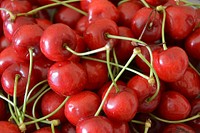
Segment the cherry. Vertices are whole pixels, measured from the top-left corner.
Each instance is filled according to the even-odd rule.
[[[75,10],[68,7],[63,6],[61,7],[57,10],[57,11],[54,16],[54,22],[57,23],[63,23],[67,25],[73,29],[75,28],[77,22],[82,16],[79,12],[75,11]],[[80,4],[77,2],[75,3],[71,3],[70,5],[77,8],[80,8]]]
[[[83,35],[84,39],[85,43],[86,41],[87,47],[91,50],[92,50],[103,47],[111,40],[113,41],[112,46],[116,44],[116,40],[114,39],[108,39],[106,36],[106,34],[109,34],[118,35],[118,28],[117,24],[113,21],[109,19],[105,19],[105,18],[103,19],[99,19],[91,23],[90,24],[87,28]]]
[[[39,27],[40,26],[36,24],[34,25],[24,25],[22,26],[17,30],[13,36],[12,41],[13,46],[14,44],[14,48],[16,51],[20,56],[22,58],[25,60],[29,60],[30,58],[29,50],[32,49],[33,51],[33,58],[35,59],[40,57],[42,53],[41,54],[40,45],[40,39],[43,33],[43,29]],[[29,32],[30,31],[32,32]]]
[[[83,65],[86,70],[88,77],[87,83],[85,88],[89,90],[97,90],[101,88],[108,79],[108,72],[106,64],[100,62],[89,60],[83,59],[82,61],[81,59],[81,64]]]
[[[119,11],[119,25],[121,26],[125,26],[131,28],[131,24],[133,16],[135,15],[137,11],[143,7],[143,6],[140,2],[136,1],[126,1],[128,2],[124,2],[117,7]]]
[[[0,121],[1,131],[1,132],[6,133],[21,133],[21,132],[18,127],[17,125],[7,121]]]
[[[163,133],[171,133],[169,132],[178,133],[178,132],[185,133],[195,133],[195,132],[191,127],[187,125],[182,123],[177,123],[179,124],[170,124],[164,128]]]
[[[40,129],[33,132],[34,133],[52,133],[52,131],[51,127],[44,127],[40,128]],[[56,127],[54,130],[55,133],[60,133],[60,132]]]
[[[189,99],[195,99],[200,93],[200,78],[196,71],[193,69],[189,67],[188,67],[185,72],[183,76],[177,81],[169,83],[169,85],[173,90],[177,91]]]
[[[89,23],[94,22],[92,21],[98,20],[104,18],[106,18],[114,21],[117,22],[119,18],[119,13],[116,6],[114,4],[107,0],[93,0],[88,6],[88,19]]]
[[[185,46],[185,49],[188,55],[193,58],[199,60],[200,60],[200,57],[198,55],[200,54],[198,54],[200,51],[200,38],[199,40],[200,32],[200,28],[196,28],[198,29],[194,29],[196,30],[194,31],[186,38],[184,46]]]
[[[170,82],[174,82],[178,80],[182,77],[186,70],[188,66],[188,57],[186,53],[183,49],[179,47],[174,46],[172,47],[171,47],[166,50],[160,49],[153,51],[153,65],[156,72],[159,78],[163,80],[163,81]]]
[[[64,101],[65,97],[59,95],[54,92],[54,91],[51,90],[49,91],[43,95],[42,99],[41,100],[41,111],[43,115],[44,116],[50,114],[52,112]],[[50,117],[48,118],[49,120],[58,119],[62,122],[66,121],[66,119],[64,113],[64,108],[63,106],[60,110]]]
[[[53,24],[50,20],[47,19],[37,18],[35,19],[37,24],[44,30],[48,27]]]
[[[75,49],[77,45],[76,41],[77,41],[76,37],[76,33],[68,26],[64,24],[60,23],[56,23],[51,25],[44,31],[42,37],[41,35],[40,44],[40,48],[43,54],[49,59],[53,61],[64,61],[72,55],[72,53],[71,53],[65,49],[65,45],[69,46],[70,48],[74,50]],[[58,31],[60,32],[57,32]]]
[[[87,117],[92,116],[94,115],[98,108],[100,104],[100,98],[96,93],[89,91],[83,91],[77,94],[73,95],[72,95],[66,103],[64,112],[66,117],[69,122],[75,126],[77,125],[77,123]]]
[[[113,132],[113,128],[111,123],[107,117],[101,116],[92,116],[94,117],[90,117],[85,119],[81,121],[80,120],[76,127],[76,133],[89,132],[94,132],[98,133],[96,132],[103,133],[111,133]]]
[[[152,6],[157,6],[165,4],[168,0],[146,0],[146,2]]]
[[[64,133],[76,133],[76,127],[70,123],[68,122],[66,122],[62,124],[61,127],[61,132]]]
[[[131,28],[133,33],[136,39],[137,38],[138,38],[146,42],[154,42],[160,39],[161,39],[161,31],[162,23],[161,25],[162,20],[160,14],[156,11],[155,11],[151,8],[143,7],[137,11],[132,19],[131,24]]]
[[[89,3],[90,5],[92,1],[95,1],[93,0],[81,0],[80,2],[80,6],[83,11],[88,11]]]
[[[15,78],[17,74],[19,77],[17,84],[16,96],[20,96],[24,95],[28,78],[29,69],[29,65],[26,63],[15,63],[6,68],[2,75],[1,80],[1,84],[5,92],[10,95],[13,96],[14,92]],[[31,76],[30,87],[34,87],[32,86],[37,82],[36,77],[36,75],[34,75],[34,71],[33,71]]]
[[[11,45],[11,44],[5,36],[4,35],[0,37],[0,52],[1,52],[7,47]]]
[[[76,62],[68,61],[64,61],[66,62],[57,62],[51,66],[47,74],[48,82],[52,90],[61,95],[67,96],[70,95],[77,93],[83,90],[84,89],[87,82],[87,74],[85,70],[81,64]]]
[[[88,26],[88,17],[87,16],[83,16],[76,22],[76,26],[75,29],[78,34],[82,36]]]
[[[181,94],[175,91],[165,91],[167,92],[163,92],[162,94],[160,103],[157,109],[160,116],[165,119],[170,120],[180,120],[185,118],[188,117],[191,110],[191,106],[188,100]]]
[[[113,127],[114,133],[129,133],[129,127],[128,122],[123,122],[115,121],[111,120],[111,122]]]
[[[186,37],[191,33],[194,28],[196,23],[197,15],[196,11],[193,7],[187,6],[177,6],[173,5],[166,8],[166,28],[165,28],[167,33],[170,37],[175,39],[178,40],[184,39]],[[181,13],[182,15],[179,14]]]

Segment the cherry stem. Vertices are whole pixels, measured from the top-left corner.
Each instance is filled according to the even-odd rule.
[[[150,8],[149,4],[144,0],[140,0],[143,4],[145,7]]]
[[[180,1],[185,3],[186,6],[196,6],[198,9],[200,6],[200,4],[198,3],[189,2],[188,0],[180,0]]]
[[[117,66],[115,67],[118,74],[119,70],[118,64],[119,66],[119,64],[116,54],[114,47],[113,50],[112,49],[114,61]],[[116,75],[116,74],[115,73],[115,75]]]
[[[47,119],[59,111],[65,104],[70,97],[71,96],[67,96],[65,99],[54,111],[47,115],[32,121],[26,122],[23,124],[28,125],[33,124],[44,120]]]
[[[59,5],[63,4],[61,3],[66,3],[77,2],[81,0],[69,0],[71,1],[67,0],[67,1],[63,1],[58,3],[46,4],[48,5],[41,6],[30,11],[25,13],[19,13],[15,16],[25,16],[32,15],[36,13],[41,10],[45,9]]]
[[[194,67],[190,61],[189,60],[189,65],[200,77],[200,74],[198,70]]]
[[[144,133],[148,133],[148,131],[151,126],[151,120],[149,119],[147,119],[145,123],[145,128]]]
[[[61,2],[57,0],[50,0],[52,1],[63,5],[71,9],[72,9],[85,16],[88,16],[88,14],[82,10],[80,10],[80,9],[73,6],[69,4]]]
[[[135,57],[137,54],[137,48],[135,48],[133,53],[129,59],[126,63],[125,65],[115,78],[114,81],[117,82],[117,81],[126,69]],[[101,111],[104,104],[111,90],[114,85],[114,82],[112,82],[105,94],[104,98],[103,98],[99,107],[94,116],[98,116]]]
[[[123,0],[119,1],[117,5],[119,6],[120,5],[126,2],[129,2],[131,0]]]
[[[133,69],[127,67],[126,70],[136,74],[143,77],[144,78],[148,80],[150,78],[146,75],[144,75],[144,74]],[[95,61],[104,63],[108,63],[104,60],[103,60],[91,57],[85,56],[81,57],[81,58]],[[112,62],[110,62],[110,65],[116,66],[117,67],[122,68],[125,66],[118,64],[116,64]]]
[[[10,16],[9,20],[10,19],[12,21],[14,21],[16,18],[16,16],[10,11],[4,8],[0,8],[0,10],[7,12]]]
[[[200,112],[197,113],[197,114],[191,117],[185,119],[179,120],[173,120],[175,121],[167,120],[163,119],[158,117],[151,113],[148,114],[155,119],[165,123],[175,124],[178,123],[182,123],[194,120],[198,118],[200,118]]]
[[[162,39],[163,49],[166,50],[167,48],[165,38],[165,28],[166,16],[166,12],[165,8],[167,8],[162,6],[162,5],[158,6],[156,8],[157,11],[161,11],[163,14],[162,27]]]
[[[24,97],[24,101],[22,111],[22,117],[24,120],[24,116],[26,109],[27,101],[27,97],[30,83],[32,71],[33,63],[33,48],[30,48],[28,49],[30,58],[29,67],[29,71],[27,81],[25,92]]]
[[[18,116],[17,112],[16,108],[17,110],[17,87],[19,79],[21,76],[18,74],[15,75],[14,88],[13,99],[14,109],[16,116]]]
[[[145,122],[140,121],[136,120],[131,120],[131,122],[136,124],[145,125]]]

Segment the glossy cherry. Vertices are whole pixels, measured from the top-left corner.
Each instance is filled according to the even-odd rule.
[[[42,36],[40,40],[40,48],[43,54],[49,59],[53,61],[64,61],[72,55],[72,53],[66,50],[65,45],[66,45],[72,49],[74,50],[75,49],[77,45],[76,41],[77,41],[75,32],[68,26],[64,24],[60,23],[57,23],[50,26],[44,31]],[[60,32],[57,32],[58,31]]]
[[[183,133],[195,133],[195,132],[191,127],[187,125],[182,123],[177,123],[179,124],[170,124],[168,125],[164,128],[163,133],[170,133],[171,132],[176,133],[180,132]]]
[[[81,121],[80,120],[76,127],[76,133],[89,132],[87,133],[92,132],[98,133],[96,132],[103,133],[112,133],[113,131],[113,127],[111,123],[107,117],[103,116],[92,116],[90,117],[85,119]]]
[[[163,81],[170,82],[174,82],[178,80],[182,77],[186,70],[188,66],[188,57],[186,53],[182,48],[174,46],[175,47],[171,47],[166,50],[159,49],[154,51],[153,52],[153,65],[156,72],[159,78],[163,80]]]
[[[6,48],[11,45],[11,44],[5,36],[4,35],[0,37],[0,53],[2,51]]]
[[[139,38],[141,35],[142,33],[142,37],[140,39],[146,42],[154,42],[160,39],[161,39],[161,34],[162,20],[160,14],[152,9],[152,8],[143,7],[137,11],[132,19],[131,24],[131,28],[133,33],[135,37],[135,38]],[[144,30],[144,34],[143,32]]]
[[[21,132],[16,124],[6,121],[0,121],[1,131],[1,132],[6,133],[21,133]]]
[[[65,97],[63,96],[61,96],[56,93],[52,90],[48,91],[50,92],[44,93],[46,94],[42,97],[41,102],[41,111],[43,116],[50,114],[52,112],[57,109],[60,104],[65,100]],[[62,122],[66,121],[66,119],[64,113],[64,108],[63,106],[60,110],[50,117],[48,118],[49,120],[58,119]]]
[[[175,91],[165,91],[167,92],[163,92],[162,94],[160,103],[157,109],[158,109],[159,116],[165,119],[170,120],[179,120],[184,119],[189,116],[189,114],[191,110],[191,106],[188,100],[181,94]]]
[[[100,98],[96,93],[89,91],[83,91],[79,93],[71,96],[67,102],[66,101],[64,112],[66,117],[69,122],[75,126],[76,126],[79,121],[84,120],[84,118],[91,116],[93,116],[97,110],[100,104]]]
[[[76,23],[75,31],[80,35],[84,35],[83,34],[88,26],[89,25],[88,22],[88,17],[86,16],[82,16]]]
[[[83,90],[84,89],[87,82],[87,74],[84,68],[80,63],[70,61],[66,61],[64,62],[58,62],[52,65],[49,70],[47,75],[49,86],[50,84],[51,89],[52,89],[57,93],[61,95],[67,96],[70,95],[77,93]]]

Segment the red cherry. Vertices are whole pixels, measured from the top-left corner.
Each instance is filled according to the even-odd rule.
[[[185,72],[183,76],[177,81],[169,83],[169,85],[173,90],[177,91],[189,99],[195,99],[200,93],[200,78],[198,74],[197,74],[195,70],[189,67],[188,67]]]
[[[185,42],[184,46],[185,44],[185,49],[189,56],[195,59],[200,60],[199,54],[200,52],[200,38],[199,40],[200,36],[200,28],[198,28],[193,32],[186,38]]]
[[[0,37],[0,52],[1,52],[7,47],[11,45],[11,44],[5,36],[4,35]]]
[[[66,50],[65,45],[69,46],[70,48],[74,50],[75,49],[77,44],[76,41],[77,41],[75,32],[68,26],[64,24],[60,23],[57,23],[50,26],[44,31],[42,36],[40,40],[40,47],[43,54],[49,59],[53,61],[64,61],[72,55],[72,53]],[[58,31],[60,32],[57,32]]]
[[[165,28],[167,33],[170,37],[175,39],[178,40],[184,39],[186,37],[191,33],[194,28],[196,23],[197,15],[196,11],[193,7],[187,6],[183,6],[179,5],[181,6],[170,6],[167,8],[166,9],[166,28]],[[181,13],[182,15],[179,14]]]
[[[92,50],[100,48],[105,46],[105,45],[111,40],[106,37],[107,32],[108,34],[117,35],[118,35],[118,28],[117,24],[113,21],[109,19],[98,19],[90,24],[87,28],[84,34],[84,40],[86,43],[89,49]],[[113,42],[111,45],[115,45],[117,40],[113,39],[112,38]]]
[[[96,93],[89,91],[83,91],[77,94],[73,95],[72,95],[66,103],[64,112],[66,117],[69,122],[75,126],[76,126],[78,122],[82,120],[84,121],[84,118],[91,116],[93,116],[96,112],[100,104],[100,98]]]
[[[101,133],[111,133],[113,132],[113,128],[111,123],[108,118],[107,118],[103,116],[92,116],[94,117],[90,117],[85,119],[81,121],[80,120],[76,127],[76,133],[90,132]]]
[[[152,6],[156,6],[163,5],[169,0],[146,0],[146,2]]]
[[[87,59],[83,60],[82,59],[81,63],[84,67],[86,70],[88,77],[87,83],[85,88],[91,90],[97,90],[101,88],[108,79],[108,74],[107,65],[104,63],[99,62],[90,60],[85,60]]]
[[[176,133],[180,132],[183,133],[195,133],[195,132],[191,127],[187,125],[182,123],[177,123],[179,124],[170,124],[164,128],[163,133],[171,133],[169,132],[173,133],[171,132]]]
[[[22,58],[25,60],[29,60],[30,58],[29,49],[31,48],[33,51],[33,58],[35,59],[40,57],[42,53],[41,54],[40,47],[40,39],[43,33],[43,29],[39,27],[40,26],[36,24],[34,25],[24,25],[19,28],[15,33],[13,36],[12,41],[13,46],[14,44],[14,48],[16,51],[20,56]]]
[[[87,28],[89,24],[88,23],[88,17],[87,16],[83,16],[77,21],[75,29],[78,34],[82,36],[85,31]]]
[[[104,18],[106,18],[114,21],[117,22],[119,18],[119,12],[117,8],[114,4],[107,0],[94,0],[89,4],[88,9],[88,19],[89,23],[90,23],[97,20]]]
[[[185,51],[179,47],[173,46],[175,47],[171,47],[166,50],[165,50],[160,49],[153,51],[153,64],[154,68],[157,73],[158,77],[164,81],[169,82],[174,82],[178,80],[182,77],[186,70],[188,66],[188,57]]]
[[[66,122],[62,124],[61,127],[61,132],[64,133],[76,133],[76,127],[71,124],[72,123]]]
[[[47,19],[37,18],[35,19],[37,24],[44,30],[46,30],[46,28],[53,24],[50,20]]]
[[[68,61],[64,61],[66,62],[58,62],[52,65],[49,70],[48,73],[47,78],[48,76],[48,82],[51,88],[52,89],[59,94],[62,95],[66,96],[74,94],[79,92],[83,90],[84,89],[87,82],[87,74],[85,70],[82,65],[76,62]]]
[[[145,29],[144,34],[142,36],[141,40],[145,41],[146,42],[154,42],[160,39],[161,39],[161,31],[162,23],[161,25],[162,20],[160,14],[152,9],[152,8],[143,7],[137,11],[132,19],[131,26],[132,31],[135,37],[138,38],[140,37],[144,29]]]
[[[88,7],[91,2],[95,0],[81,0],[80,3],[81,9],[84,11],[88,11]]]
[[[52,131],[51,127],[44,127],[40,128],[40,129],[33,132],[34,133],[52,133]],[[60,132],[56,127],[54,131],[56,132],[54,133],[60,133]]]
[[[189,114],[191,110],[191,106],[188,100],[181,94],[175,91],[166,91],[168,92],[163,92],[162,94],[160,103],[157,109],[158,109],[158,112],[161,117],[168,120],[178,120],[185,119]]]
[[[129,133],[129,127],[128,122],[123,122],[115,121],[111,120],[111,121],[113,128],[114,132],[112,133]]]
[[[143,7],[143,6],[140,2],[136,1],[126,1],[128,2],[124,2],[117,7],[119,11],[119,24],[122,26],[126,26],[130,28],[131,28],[131,24],[133,16],[135,15],[137,11]]]
[[[7,121],[0,121],[1,132],[4,133],[21,133],[21,132],[18,127],[17,125]]]

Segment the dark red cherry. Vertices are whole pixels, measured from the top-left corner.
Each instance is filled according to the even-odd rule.
[[[195,131],[189,126],[183,123],[179,123],[175,124],[170,124],[165,127],[162,133],[195,133]]]
[[[77,93],[83,90],[84,89],[87,82],[87,74],[84,68],[80,63],[70,61],[66,61],[64,62],[58,62],[52,65],[49,70],[47,75],[49,86],[50,84],[51,89],[52,89],[57,93],[61,95],[67,96],[70,95]]]
[[[84,35],[83,34],[88,26],[89,25],[88,22],[88,17],[86,16],[82,16],[76,23],[76,27],[75,28],[76,32],[80,35]]]
[[[15,33],[13,36],[12,41],[13,46],[14,44],[14,48],[19,56],[25,60],[29,60],[30,58],[30,54],[29,49],[32,49],[33,53],[33,55],[32,55],[34,59],[39,58],[42,54],[40,48],[40,39],[43,33],[43,29],[38,25],[36,24],[34,25],[24,25],[19,28]]]
[[[21,133],[21,132],[18,127],[17,125],[7,121],[0,121],[1,132],[4,133]]]
[[[135,37],[135,38],[139,38],[141,35],[142,34],[141,40],[145,41],[146,42],[154,42],[160,39],[161,38],[161,34],[162,20],[160,14],[156,11],[151,8],[143,7],[137,11],[132,19],[131,24],[131,28],[133,33]]]
[[[18,13],[25,13],[31,10],[32,10],[32,6],[30,2],[26,0],[4,0],[1,2],[1,6],[0,7],[8,10],[15,15]],[[9,13],[3,10],[1,10],[1,16],[3,21],[8,20],[10,17]]]
[[[49,114],[55,110],[56,110],[59,105],[65,100],[65,97],[59,95],[52,90],[50,90],[50,91],[44,94],[41,100],[41,111],[43,116],[45,116]],[[64,113],[64,108],[63,106],[60,110],[50,117],[48,118],[49,120],[58,119],[62,122],[66,121],[66,119]]]
[[[34,131],[33,133],[52,133],[52,128],[48,126],[49,127],[43,127],[38,130]],[[61,133],[55,126],[54,131],[56,133]]]
[[[83,15],[73,9],[70,8],[65,6],[61,6],[63,7],[60,7],[57,11],[54,16],[54,22],[57,23],[63,23],[67,25],[73,29],[75,28],[77,22],[82,16]],[[70,5],[79,9],[80,8],[80,4],[77,2],[75,3],[71,3]]]
[[[184,39],[186,37],[191,33],[195,26],[197,20],[197,15],[196,11],[193,7],[187,6],[181,6],[173,5],[175,6],[170,6],[167,8],[166,9],[166,25],[165,29],[167,33],[170,37],[175,39],[178,40]],[[182,15],[179,14],[181,13]]]
[[[199,60],[200,60],[199,54],[200,52],[200,38],[199,40],[200,36],[200,28],[198,28],[193,32],[186,38],[185,42],[184,46],[185,44],[185,49],[188,55],[193,58]]]
[[[107,65],[104,63],[99,62],[90,60],[88,60],[85,59],[81,61],[81,63],[84,67],[86,70],[88,77],[87,83],[85,88],[89,90],[97,90],[101,88],[108,79],[108,74]]]
[[[44,30],[48,27],[53,24],[50,20],[47,19],[37,18],[35,19],[37,24]]]
[[[114,132],[115,133],[129,133],[129,127],[128,122],[122,122],[110,120],[112,124]]]
[[[94,0],[89,4],[88,9],[88,19],[89,23],[94,22],[92,21],[98,20],[104,18],[106,18],[114,21],[117,22],[119,18],[119,12],[117,8],[114,4],[107,0]]]
[[[0,37],[0,52],[1,52],[7,47],[11,45],[11,41],[10,43],[7,38],[3,35],[3,36]]]
[[[111,40],[114,42],[110,45],[112,46],[116,44],[116,40],[114,39],[110,39],[106,37],[106,34],[118,35],[118,28],[117,24],[113,21],[109,19],[105,19],[99,19],[93,22],[89,25],[84,33],[84,40],[86,43],[89,49],[92,50],[97,49],[103,47]]]
[[[98,133],[96,132],[103,133],[113,133],[113,128],[112,124],[109,120],[109,119],[103,116],[94,116],[87,118],[81,121],[80,120],[76,127],[76,133],[81,133],[86,132],[90,133],[88,132],[93,132]]]
[[[163,92],[161,96],[161,100],[157,109],[160,116],[161,117],[168,120],[179,120],[184,119],[189,116],[189,114],[191,110],[191,106],[188,100],[181,94],[175,91],[165,91],[167,92]]]
[[[78,122],[82,120],[84,121],[84,119],[90,116],[93,116],[96,112],[99,106],[101,101],[100,102],[100,98],[96,93],[89,91],[83,91],[79,93],[71,96],[68,100],[65,105],[64,113],[68,121],[75,126],[76,126]]]
[[[126,1],[128,2],[124,2],[117,7],[119,11],[119,23],[121,26],[125,26],[131,28],[131,24],[133,16],[135,15],[137,11],[143,7],[143,6],[140,2],[136,1]]]
[[[64,133],[76,133],[76,127],[70,123],[68,122],[66,122],[62,124],[61,127],[61,132]]]
[[[76,41],[77,41],[76,37],[76,33],[68,26],[64,24],[60,23],[55,23],[57,24],[53,24],[50,26],[44,31],[42,36],[40,40],[40,47],[43,54],[49,59],[53,61],[64,61],[72,55],[72,53],[67,50],[66,51],[65,45],[66,45],[72,49],[74,50],[75,49],[77,45]],[[57,32],[58,31],[60,32]]]
[[[169,83],[169,85],[173,90],[177,91],[186,97],[186,98],[191,99],[195,99],[200,93],[200,78],[196,71],[193,69],[189,67],[188,67],[182,77],[177,81]]]
[[[186,70],[188,66],[188,57],[186,53],[182,48],[174,46],[175,47],[171,47],[166,50],[159,49],[154,51],[153,52],[153,65],[156,72],[159,78],[163,80],[163,81],[170,82],[174,82],[178,80],[182,77]]]

